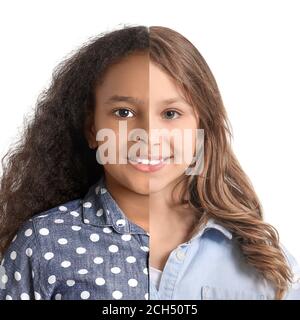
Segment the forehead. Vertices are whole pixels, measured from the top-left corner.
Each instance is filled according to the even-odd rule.
[[[139,52],[130,55],[109,67],[104,75],[101,85],[97,88],[96,93],[97,101],[104,103],[110,99],[111,101],[116,102],[118,99],[111,100],[111,97],[124,96],[134,97],[143,102],[143,104],[150,100],[154,103],[165,100],[171,97],[176,97],[184,99],[183,95],[175,80],[159,66],[151,61],[147,52]]]
[[[148,96],[149,88],[149,55],[146,53],[134,53],[125,58],[109,67],[104,76],[102,80],[101,85],[97,88],[96,93],[99,99],[105,99],[109,96],[115,95],[116,94],[120,95],[135,96],[143,97],[144,98]]]

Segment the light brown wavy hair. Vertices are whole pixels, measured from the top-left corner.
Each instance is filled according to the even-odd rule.
[[[204,167],[199,175],[185,176],[184,191],[180,202],[188,205],[200,214],[199,224],[204,223],[209,218],[213,218],[230,231],[238,242],[247,262],[258,270],[264,278],[272,282],[276,289],[276,299],[282,299],[292,277],[291,271],[284,254],[279,244],[279,236],[276,229],[263,221],[262,207],[249,178],[243,170],[232,150],[231,145],[233,136],[230,123],[215,79],[208,65],[205,60],[193,44],[183,36],[170,28],[153,25],[150,29],[150,59],[172,77],[178,84],[187,100],[195,109],[200,116],[199,128],[204,129]]]

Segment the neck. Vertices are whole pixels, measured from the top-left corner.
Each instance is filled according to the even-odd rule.
[[[152,230],[159,229],[164,226],[173,225],[180,225],[190,224],[189,221],[194,217],[190,214],[186,213],[190,211],[186,206],[182,205],[174,204],[174,199],[179,199],[179,196],[182,192],[183,183],[180,183],[174,194],[174,198],[172,198],[172,191],[175,185],[175,182],[170,184],[163,189],[156,192],[152,192],[149,194],[139,194],[125,187],[117,181],[110,175],[107,174],[105,176],[107,190],[108,190],[128,219],[142,228],[149,233],[150,227]]]
[[[149,196],[147,195],[139,194],[125,187],[117,181],[109,174],[105,174],[105,178],[107,190],[108,190],[128,219],[142,228],[147,232],[149,232]]]

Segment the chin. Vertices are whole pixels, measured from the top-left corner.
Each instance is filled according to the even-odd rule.
[[[154,179],[150,178],[149,181],[149,193],[156,193],[162,191],[168,185],[168,181],[161,179]]]
[[[132,176],[128,178],[127,188],[136,193],[142,195],[149,195],[149,180],[147,177],[141,178],[139,178],[135,176]]]

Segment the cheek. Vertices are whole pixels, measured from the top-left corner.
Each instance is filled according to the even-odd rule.
[[[196,141],[197,129],[187,128],[186,129],[182,129],[180,132],[180,136],[174,137],[172,137],[170,141],[170,145],[171,153],[174,157],[173,162],[174,160],[174,165],[177,165],[181,167],[183,166],[190,165],[193,160],[194,155],[195,157],[196,145]]]

